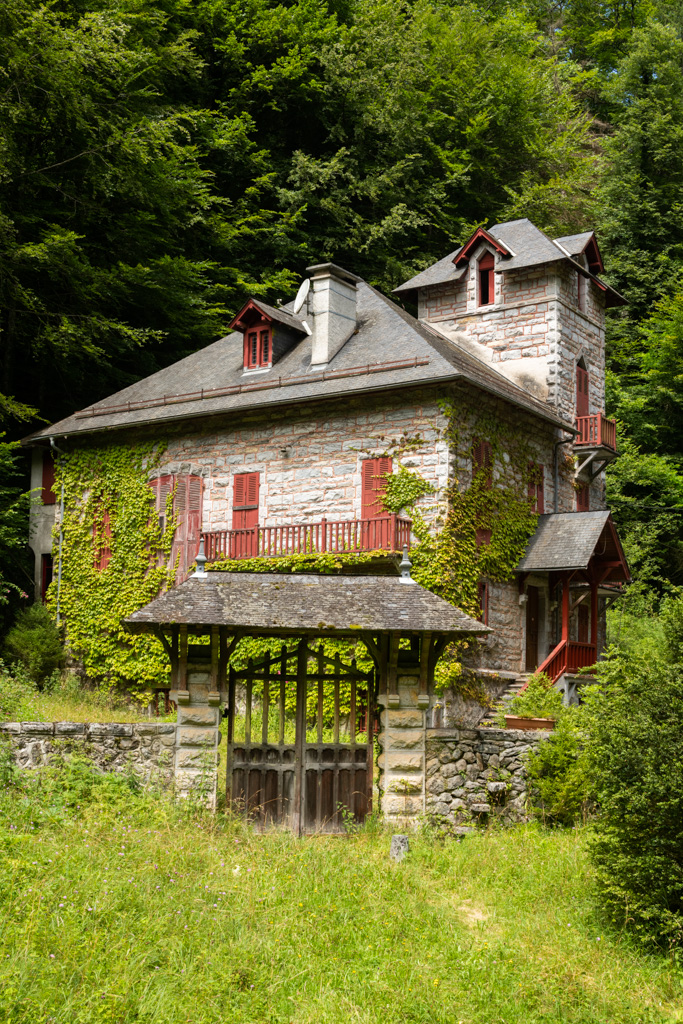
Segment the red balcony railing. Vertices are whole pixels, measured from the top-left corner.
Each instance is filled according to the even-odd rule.
[[[596,660],[596,646],[590,643],[562,640],[550,653],[535,672],[547,674],[554,683],[566,672],[574,673],[580,669],[592,666]],[[526,683],[522,690],[526,688]]]
[[[603,412],[591,415],[578,417],[576,422],[578,433],[574,443],[578,446],[606,447],[616,452],[616,420],[606,418]]]
[[[411,521],[393,514],[388,516],[361,520],[331,521],[324,519],[318,522],[283,526],[255,526],[249,529],[243,529],[203,532],[206,558],[211,561],[221,558],[234,559],[261,557],[280,557],[293,554],[357,552],[379,550],[398,552],[406,545],[410,546]]]

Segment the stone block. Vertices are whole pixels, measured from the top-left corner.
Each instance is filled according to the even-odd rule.
[[[505,782],[497,782],[489,781],[486,787],[488,792],[495,795],[505,793],[507,790],[507,786]]]
[[[218,713],[216,709],[212,707],[206,706],[196,707],[191,706],[180,708],[178,713],[179,725],[202,726],[207,726],[214,727],[218,725]]]
[[[175,760],[176,768],[185,769],[193,768],[200,772],[203,769],[210,770],[214,762],[217,764],[219,759],[219,754],[212,755],[210,751],[188,748],[190,749],[178,749]]]
[[[470,807],[471,812],[475,814],[491,814],[491,805],[488,803],[472,803]]]
[[[215,746],[216,740],[216,729],[188,728],[178,728],[178,746],[185,746],[211,747]]]
[[[385,727],[389,729],[412,728],[421,728],[423,724],[423,714],[417,709],[406,709],[402,710],[394,709],[390,709],[383,712],[382,717],[382,722]]]
[[[17,722],[5,722],[0,724],[0,733],[4,733],[12,735],[16,735],[21,733],[21,723]]]
[[[106,723],[89,723],[87,729],[88,737],[94,740],[97,739],[102,739],[113,735],[113,725]]]
[[[382,801],[382,810],[385,815],[400,816],[413,816],[422,813],[422,801],[421,797],[413,796],[385,796]]]
[[[388,771],[399,772],[414,772],[423,770],[423,757],[421,754],[405,752],[388,752],[380,755],[380,762],[384,759],[384,763],[380,765]]]
[[[55,736],[76,736],[85,737],[86,727],[85,723],[64,722],[55,722],[54,724]]]
[[[420,730],[411,730],[405,729],[391,734],[390,743],[392,749],[413,749],[421,746],[423,739],[423,732]]]
[[[441,795],[445,790],[445,785],[443,779],[437,776],[437,777],[431,779],[427,784],[427,792],[436,796]]]
[[[28,735],[43,736],[53,735],[54,729],[54,723],[30,722],[23,722],[21,725],[23,733]]]

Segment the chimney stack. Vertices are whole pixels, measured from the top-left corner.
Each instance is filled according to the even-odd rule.
[[[356,329],[356,283],[362,279],[330,262],[306,268],[311,278],[311,292],[308,299],[308,309],[307,320],[312,332],[312,367],[319,368],[330,362]]]

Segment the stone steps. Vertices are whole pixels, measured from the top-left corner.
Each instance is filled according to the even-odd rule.
[[[506,710],[511,700],[519,693],[530,677],[530,673],[523,673],[518,676],[510,683],[505,691],[496,702],[493,708],[487,712],[483,719],[479,723],[479,727],[499,727],[495,719],[496,713],[501,709]]]

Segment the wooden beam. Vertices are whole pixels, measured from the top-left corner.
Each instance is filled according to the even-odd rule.
[[[389,633],[389,647],[387,681],[387,696],[388,706],[398,706],[399,700],[397,680],[398,676],[398,655],[400,639],[400,634],[395,632]]]
[[[163,632],[164,631],[160,628],[154,631],[157,638],[162,644],[166,653],[171,661],[173,660],[173,651],[172,646],[168,639]]]
[[[366,632],[362,632],[360,636],[362,641],[366,647],[370,656],[371,657],[376,668],[379,669],[381,662],[381,653],[378,645],[372,635]]]

